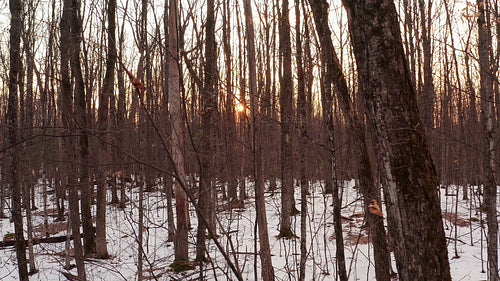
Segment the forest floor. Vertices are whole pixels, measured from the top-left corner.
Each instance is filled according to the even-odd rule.
[[[474,192],[471,200],[462,200],[462,188],[452,186],[441,190],[441,202],[453,280],[486,280],[486,275],[482,270],[486,270],[486,231],[484,214],[480,212],[481,198]],[[86,268],[88,280],[137,280],[137,251],[138,189],[129,189],[128,194],[131,199],[124,210],[108,204],[107,215],[107,234],[108,248],[111,258],[107,260],[87,259]],[[145,198],[144,257],[144,280],[200,280],[200,267],[177,274],[168,267],[173,260],[173,242],[167,242],[167,213],[165,196],[160,192],[145,193]],[[307,240],[309,254],[307,264],[306,280],[335,280],[335,240],[331,202],[331,196],[322,194],[323,188],[320,183],[311,184],[311,191],[308,197]],[[254,200],[251,195],[244,208],[234,209],[225,208],[223,203],[218,207],[219,240],[233,260],[237,257],[237,266],[243,274],[244,280],[260,280],[260,261],[257,254],[258,242],[254,238],[256,221]],[[360,194],[354,187],[354,181],[347,181],[344,186],[342,215],[347,268],[350,280],[375,280],[373,249],[369,241],[368,233],[363,229],[364,216]],[[300,260],[300,239],[277,239],[280,214],[280,194],[266,193],[267,215],[273,264],[277,280],[297,280]],[[67,280],[62,274],[65,261],[65,242],[60,243],[40,244],[34,246],[36,266],[40,271],[31,276],[30,280]],[[207,280],[236,280],[213,241],[208,241],[209,262],[202,271]],[[18,280],[14,247],[0,248],[0,280]],[[196,218],[194,210],[191,205],[190,257],[195,258]],[[50,231],[53,236],[66,234],[66,222],[55,222],[55,216],[49,216]],[[0,234],[2,238],[13,232],[13,224],[7,219],[0,219]],[[33,215],[35,230],[41,231],[43,223],[42,211],[36,210]],[[293,218],[292,224],[298,237],[300,229],[300,215]],[[299,188],[296,188],[295,198],[299,209]],[[39,209],[43,205],[41,198],[37,198]],[[42,186],[37,186],[37,194],[41,194]],[[72,269],[70,273],[76,275],[76,269]],[[50,200],[50,209],[55,208]],[[246,185],[252,188],[252,182]],[[249,189],[249,195],[254,193]]]

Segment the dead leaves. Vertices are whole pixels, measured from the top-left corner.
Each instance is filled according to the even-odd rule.
[[[134,86],[134,87],[140,91],[144,91],[146,89],[141,80],[135,77],[132,73],[132,72],[127,69],[121,60],[121,57],[119,61],[123,68],[127,74],[131,82]]]
[[[380,206],[379,208],[377,200],[371,198],[370,203],[368,206],[369,211],[373,214],[379,216],[383,217],[383,213],[381,211]]]

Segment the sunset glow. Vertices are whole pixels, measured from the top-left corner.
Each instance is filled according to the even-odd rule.
[[[236,112],[240,113],[245,111],[245,106],[242,104],[238,102],[235,106]]]

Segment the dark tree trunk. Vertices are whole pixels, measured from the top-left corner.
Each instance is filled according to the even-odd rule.
[[[79,183],[81,195],[80,199],[82,227],[83,226],[85,254],[95,254],[95,232],[92,221],[91,205],[92,187],[89,182],[89,150],[88,127],[87,100],[83,78],[80,56],[80,46],[82,39],[82,21],[80,13],[81,0],[73,0],[71,4],[70,37],[71,50],[70,57],[71,74],[74,82],[74,117],[76,124],[74,124],[79,131],[78,156],[81,164],[78,170],[79,178]]]
[[[124,72],[124,66],[119,63],[117,71],[118,96],[117,107],[116,129],[125,127],[125,122],[127,118],[126,99],[126,94]],[[122,175],[117,176],[120,186],[120,197],[119,208],[126,208],[126,201],[125,186],[123,170],[122,171]],[[124,22],[125,18],[124,16],[120,32],[118,44],[118,49],[119,51],[118,56],[122,59],[122,51],[124,47]],[[122,139],[126,138],[126,133],[120,131],[118,134],[117,139]],[[118,144],[118,148],[122,150],[126,148],[121,140]],[[121,161],[123,158],[120,154]],[[125,13],[127,9],[125,6]]]
[[[239,151],[238,159],[239,161],[238,169],[239,167],[239,198],[240,202],[244,202],[247,196],[246,191],[246,166],[247,160],[246,162],[247,154],[246,156],[247,148],[246,144],[247,142],[247,121],[246,110],[242,110],[242,111],[238,113],[239,128],[239,145],[236,147]],[[243,53],[244,48],[238,48],[238,68],[240,71],[239,80],[241,89],[246,89],[245,66],[244,68],[245,59]],[[238,20],[237,29],[237,33],[239,46],[243,46],[242,24],[239,23],[240,18],[239,4],[236,7],[236,17]],[[246,100],[246,91],[240,91],[239,101],[244,109],[247,107]]]
[[[288,0],[283,0],[282,2],[279,32],[280,43],[279,47],[282,64],[282,72],[280,76],[280,110],[281,140],[281,217],[281,221],[279,237],[292,238],[294,234],[291,228],[291,216],[295,214],[294,186],[293,177],[293,145],[292,141],[293,93],[292,68],[290,30]]]
[[[298,148],[299,152],[299,161],[300,193],[300,252],[299,275],[299,280],[304,281],[306,273],[307,251],[307,207],[308,181],[306,175],[306,161],[305,163],[307,144],[307,128],[306,109],[305,76],[303,60],[303,55],[301,29],[301,23],[300,19],[301,15],[300,10],[301,5],[300,0],[295,0],[296,36],[296,55],[297,73],[298,87],[297,110],[299,133],[299,144]]]
[[[83,87],[83,81],[79,80],[80,84],[75,85],[75,90],[72,89],[70,74],[73,76],[77,75],[72,71],[77,71],[74,58],[71,59],[72,62],[71,73],[69,64],[71,56],[77,56],[73,53],[79,52],[80,33],[74,30],[75,21],[78,21],[79,4],[77,0],[64,0],[63,12],[60,25],[61,29],[61,40],[60,44],[61,58],[61,119],[65,135],[69,136],[76,133],[75,130],[76,125],[74,121],[73,102],[73,98],[76,97],[76,87]],[[81,242],[80,227],[80,215],[78,197],[78,184],[76,179],[77,170],[76,166],[77,156],[75,148],[75,144],[71,136],[63,139],[64,147],[63,152],[65,156],[66,163],[63,167],[63,181],[67,188],[69,194],[68,198],[69,204],[69,214],[74,240],[75,257],[79,278],[86,281],[86,275],[84,262],[83,258],[84,254]]]
[[[488,229],[487,251],[488,255],[488,281],[499,281],[498,266],[498,229],[497,212],[496,208],[497,204],[497,188],[495,176],[495,135],[494,126],[495,122],[494,101],[493,85],[494,77],[492,65],[493,58],[491,57],[492,51],[492,43],[491,32],[486,21],[486,14],[489,13],[489,4],[483,0],[477,0],[478,12],[478,47],[480,74],[480,86],[481,108],[481,122],[483,125],[486,133],[485,152],[483,161],[485,170],[484,187],[484,203],[486,207],[486,214]]]
[[[10,60],[9,79],[9,94],[6,117],[6,122],[8,127],[7,136],[7,146],[13,146],[18,143],[19,139],[18,124],[18,99],[19,81],[22,75],[20,40],[22,29],[22,25],[21,16],[23,4],[21,0],[10,0],[9,5],[11,17],[9,47]],[[16,241],[15,246],[18,268],[19,279],[23,281],[29,281],[26,254],[26,244],[24,237],[21,196],[22,192],[21,182],[19,176],[19,166],[20,162],[19,151],[14,147],[11,153],[9,169],[8,173],[10,178],[12,203],[12,218],[14,222],[15,236]]]
[[[98,132],[100,136],[99,145],[100,151],[98,154],[98,164],[102,165],[97,167],[97,203],[96,226],[96,253],[98,258],[108,258],[108,253],[106,243],[106,200],[107,178],[109,172],[103,164],[109,160],[109,150],[106,141],[108,137],[109,123],[109,107],[111,96],[114,95],[114,85],[115,67],[117,59],[115,33],[116,27],[115,20],[116,0],[108,0],[107,7],[108,27],[107,31],[108,41],[106,63],[106,71],[103,83],[103,88],[99,97],[98,126]]]
[[[425,129],[428,134],[434,125],[434,105],[436,97],[432,73],[432,63],[431,40],[431,26],[430,24],[432,1],[428,1],[428,9],[429,13],[427,14],[424,0],[418,0],[420,12],[421,26],[422,36],[421,34],[423,52],[424,82],[421,100],[420,104],[422,105],[421,112],[422,110],[422,121]]]
[[[218,79],[217,68],[217,53],[215,37],[215,4],[214,0],[207,0],[207,11],[205,47],[205,68],[204,87],[202,93],[202,126],[203,136],[201,142],[201,164],[199,200],[199,206],[209,225],[206,225],[200,221],[197,232],[197,253],[196,260],[201,261],[205,260],[205,252],[206,228],[209,227],[215,231],[215,224],[214,215],[215,209],[213,181],[213,176],[215,165],[216,137],[216,125],[217,123],[216,118],[218,105],[217,102],[218,91],[217,86]]]
[[[366,1],[358,1],[342,0],[348,12],[349,25],[358,71],[361,92],[365,100],[368,117],[375,125],[378,150],[387,182],[386,190],[389,222],[393,231],[392,236],[396,242],[395,253],[400,280],[451,280],[449,263],[438,195],[438,179],[429,150],[417,107],[416,96],[407,62],[404,54],[397,15],[393,1],[386,0]]]
[[[231,25],[230,0],[226,0],[223,4],[223,39],[226,80],[226,93],[225,116],[225,122],[226,132],[225,136],[226,142],[226,164],[228,187],[228,196],[230,201],[234,201],[238,199],[237,188],[238,188],[237,175],[235,156],[235,148],[236,130],[235,115],[236,113],[234,109],[235,103],[232,80],[232,74],[233,70],[232,65],[231,38]]]

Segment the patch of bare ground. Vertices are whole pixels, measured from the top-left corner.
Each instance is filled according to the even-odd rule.
[[[444,219],[460,227],[469,227],[470,225],[470,221],[460,216],[460,214],[459,213],[457,218],[457,214],[448,212],[444,212],[442,215]]]

